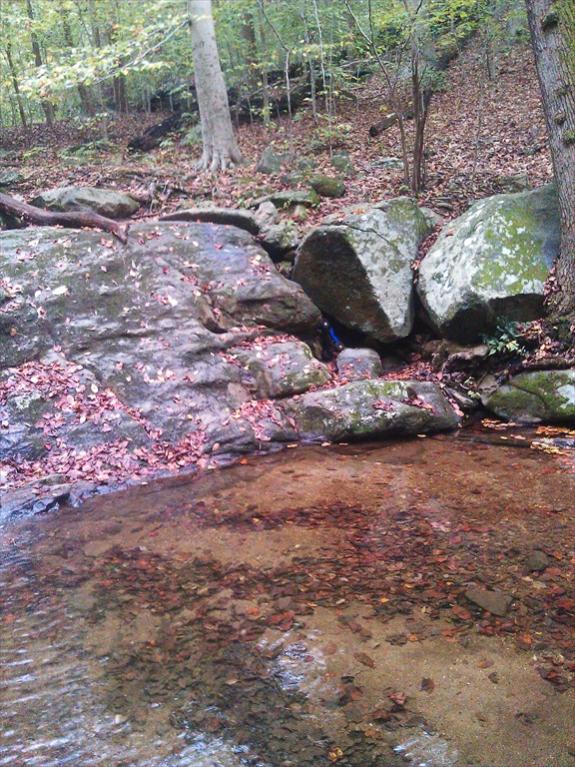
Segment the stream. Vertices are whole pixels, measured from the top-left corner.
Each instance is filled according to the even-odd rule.
[[[574,715],[575,641],[574,525],[575,465],[571,456],[490,444],[462,433],[372,445],[300,448],[265,457],[245,458],[233,467],[190,478],[163,480],[87,500],[82,506],[10,521],[0,531],[0,767],[398,767],[567,767],[575,765]],[[465,595],[474,588],[494,590],[504,605],[498,616]]]

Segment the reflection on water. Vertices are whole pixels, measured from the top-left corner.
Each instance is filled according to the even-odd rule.
[[[261,459],[195,481],[162,483],[92,500],[84,506],[14,523],[0,531],[0,707],[0,767],[323,767],[390,767],[407,764],[435,767],[488,764],[494,767],[522,767],[526,764],[570,765],[567,723],[573,704],[569,686],[575,665],[569,633],[573,582],[569,573],[574,479],[559,458],[441,438],[369,448],[312,449]],[[497,618],[464,601],[466,587],[479,582],[514,596],[511,614]],[[546,570],[531,572],[524,564],[534,549],[544,549],[551,562]],[[532,657],[545,669],[558,672],[544,681]]]

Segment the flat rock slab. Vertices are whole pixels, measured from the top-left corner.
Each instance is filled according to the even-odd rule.
[[[227,352],[267,334],[297,332],[312,334],[322,317],[298,284],[284,279],[252,236],[234,227],[202,223],[135,224],[126,247],[101,233],[42,228],[3,232],[0,236],[3,267],[3,311],[0,317],[0,413],[4,426],[0,435],[1,457],[37,473],[45,463],[54,472],[65,471],[79,459],[78,480],[86,474],[99,479],[117,473],[136,472],[138,462],[176,467],[207,453],[254,451],[264,441],[293,439],[293,429],[271,408],[249,408],[254,392],[242,382],[242,369],[227,357]],[[126,452],[138,458],[122,458]]]
[[[466,599],[484,610],[503,618],[507,613],[513,601],[512,597],[498,590],[489,590],[476,587],[468,589],[465,593]]]
[[[161,221],[175,222],[180,221],[194,222],[198,223],[201,222],[232,226],[242,229],[254,235],[259,234],[260,228],[253,213],[249,210],[220,208],[216,207],[207,207],[205,208],[191,208],[180,210],[162,217]]]

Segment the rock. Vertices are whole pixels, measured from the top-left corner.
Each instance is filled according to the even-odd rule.
[[[297,190],[289,190],[275,192],[258,199],[252,203],[251,207],[259,207],[263,202],[272,202],[276,207],[281,209],[299,206],[310,207],[314,207],[320,203],[320,198],[315,191],[311,190],[307,191]]]
[[[575,369],[567,370],[547,370],[522,373],[512,378],[505,384],[483,398],[483,405],[500,417],[523,423],[553,422],[562,423],[575,423]]]
[[[417,381],[366,381],[353,382],[339,388],[307,393],[296,398],[282,402],[279,406],[296,425],[298,432],[307,439],[340,441],[350,439],[363,439],[391,435],[410,435],[452,429],[458,426],[460,420],[437,384]]]
[[[140,203],[127,194],[111,189],[69,186],[54,189],[44,192],[33,200],[32,205],[54,211],[75,211],[88,209],[107,217],[115,219],[121,219],[130,217],[139,209]]]
[[[351,381],[364,379],[377,378],[383,374],[383,368],[380,356],[375,350],[364,348],[345,348],[338,356],[336,362],[338,373],[345,379]]]
[[[553,185],[529,192],[491,197],[474,204],[467,212],[447,225],[420,265],[418,291],[432,325],[442,336],[466,343],[472,343],[492,332],[500,320],[529,321],[541,316],[543,304],[543,285],[559,250],[559,220],[557,196]]]
[[[278,210],[274,204],[268,200],[261,203],[253,215],[259,229],[263,229],[278,223],[280,219],[280,215]]]
[[[295,256],[295,252],[300,242],[300,237],[298,228],[296,223],[290,220],[285,220],[262,228],[258,237],[262,245],[274,260],[285,260],[291,257],[292,262]]]
[[[34,487],[28,485],[13,491],[5,492],[0,495],[0,525],[19,515],[44,513],[52,509],[58,508],[60,504],[65,502],[69,499],[71,491],[71,485],[62,482],[61,476],[55,475],[51,477],[46,477]]]
[[[234,227],[211,224],[162,222],[133,224],[127,246],[97,232],[41,228],[1,232],[0,247],[3,257],[3,287],[8,292],[0,318],[0,382],[19,394],[1,407],[0,458],[34,459],[43,451],[46,442],[52,443],[51,460],[56,460],[60,451],[98,451],[98,462],[106,462],[106,444],[125,441],[127,453],[137,450],[144,457],[157,438],[174,445],[184,442],[183,453],[190,462],[207,452],[256,450],[263,440],[293,439],[293,429],[272,409],[263,416],[243,411],[253,398],[250,386],[243,384],[241,368],[227,355],[263,334],[298,332],[312,335],[322,319],[318,310],[297,284],[282,277],[252,235]],[[48,378],[57,388],[57,396],[47,397],[41,393]],[[32,259],[21,259],[21,252],[34,254]]]
[[[351,176],[355,174],[355,167],[349,153],[347,152],[337,152],[332,155],[331,163],[334,168],[341,173],[347,176]]]
[[[347,327],[358,330],[379,341],[389,342],[408,336],[412,328],[414,316],[411,261],[416,257],[419,243],[430,231],[429,223],[414,202],[406,198],[398,198],[381,205],[343,218],[331,217],[328,222],[312,230],[304,240],[297,253],[294,278],[321,309]]]
[[[293,165],[295,158],[294,154],[288,151],[281,151],[277,150],[272,146],[268,146],[263,152],[258,161],[256,167],[256,171],[265,174],[276,174],[280,172],[284,166],[289,166]]]
[[[372,163],[373,168],[384,168],[390,170],[403,170],[404,165],[402,159],[395,157],[388,156],[379,158]]]
[[[285,397],[304,392],[315,386],[320,386],[331,380],[328,368],[313,357],[310,349],[304,342],[293,341],[275,343],[246,350],[234,350],[233,355],[246,368],[253,380],[253,385],[259,398],[265,399]]]
[[[313,177],[310,183],[313,190],[321,197],[336,198],[343,197],[346,192],[346,187],[344,182],[340,179],[334,177],[322,175]]]
[[[527,191],[531,188],[528,173],[520,173],[522,174],[502,175],[495,177],[495,184],[502,193],[514,193]]]
[[[483,609],[497,616],[502,617],[506,615],[513,600],[512,597],[498,590],[488,590],[477,587],[472,587],[465,592],[465,596],[469,601]]]
[[[529,572],[537,572],[545,570],[549,565],[549,559],[545,552],[538,550],[534,550],[527,558],[525,563],[526,567]]]
[[[233,226],[244,230],[254,235],[258,234],[260,230],[260,226],[254,214],[250,210],[236,209],[230,209],[215,207],[207,207],[205,208],[195,208],[180,210],[162,217],[160,221],[180,221],[213,223],[213,224]]]
[[[18,184],[24,180],[24,176],[19,171],[13,170],[7,170],[0,172],[0,188],[5,188],[14,186]]]

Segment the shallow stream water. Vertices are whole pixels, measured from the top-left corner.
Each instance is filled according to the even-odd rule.
[[[478,442],[461,435],[359,447],[303,448],[257,459],[195,479],[164,481],[87,501],[84,505],[10,523],[0,530],[0,767],[394,767],[407,764],[429,767],[567,767],[575,764],[574,717],[575,635],[574,530],[575,468],[570,458]],[[498,590],[512,599],[504,615],[488,614],[464,595],[473,586]]]

